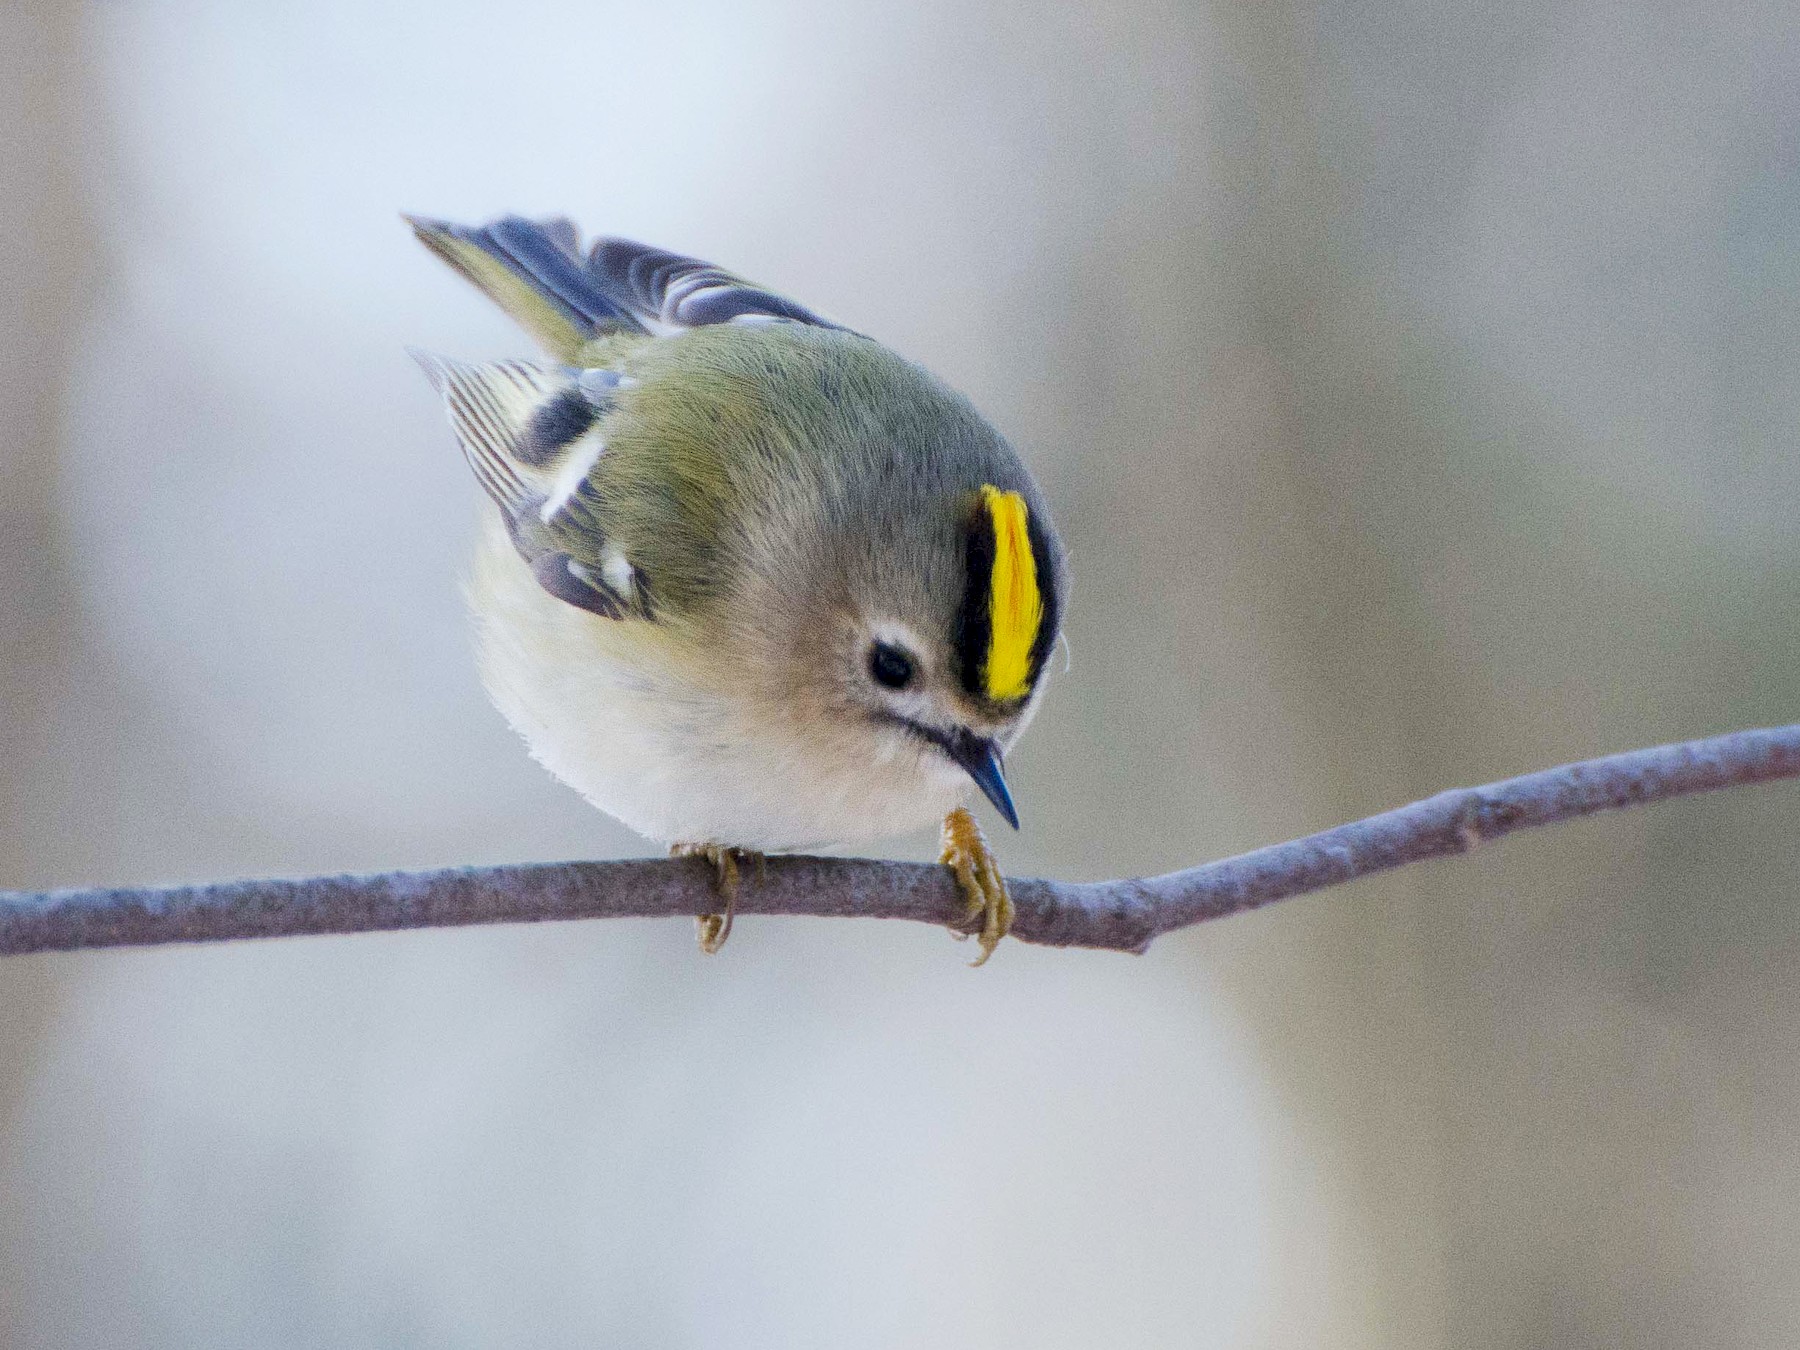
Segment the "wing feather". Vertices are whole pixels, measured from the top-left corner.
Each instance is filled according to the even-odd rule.
[[[476,365],[416,351],[413,355],[443,398],[458,442],[476,479],[500,510],[516,548],[543,589],[557,598],[608,619],[650,614],[648,595],[627,563],[613,569],[628,583],[623,590],[609,581],[608,562],[616,554],[585,514],[577,521],[564,510],[588,482],[605,449],[597,424],[623,380],[611,371],[550,369],[515,360]]]
[[[408,215],[407,220],[423,243],[507,310],[557,357],[571,360],[587,340],[609,333],[647,331],[661,333],[734,322],[787,321],[829,328],[841,327],[806,306],[702,260],[620,238],[600,238],[584,256],[577,228],[565,218],[537,221],[509,215],[475,227]]]
[[[564,219],[537,222],[510,215],[476,228],[417,216],[404,217],[422,243],[506,311],[557,359],[571,360],[589,340],[606,333],[644,331],[637,319],[607,298],[591,279],[576,227]]]
[[[510,518],[524,514],[544,498],[543,487],[519,452],[520,436],[541,404],[567,382],[554,379],[548,371],[518,360],[476,365],[415,351],[413,356],[443,399],[457,440],[472,471],[488,493]]]
[[[612,303],[648,325],[668,331],[738,321],[783,319],[820,327],[840,327],[805,306],[742,279],[716,265],[624,239],[606,238],[597,241],[588,255],[588,268],[596,286]]]

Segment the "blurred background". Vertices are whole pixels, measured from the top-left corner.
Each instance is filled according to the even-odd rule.
[[[537,769],[477,689],[458,592],[477,495],[405,343],[472,357],[524,351],[524,340],[412,241],[395,214],[551,213],[719,260],[888,341],[965,388],[1026,453],[1056,504],[1073,559],[1072,661],[1013,763],[1027,827],[1002,845],[1011,871],[1083,878],[1164,870],[1350,819],[1447,786],[1799,714],[1800,19],[1785,0],[1170,3],[658,4],[0,0],[0,887],[26,888],[640,853],[645,848]],[[0,965],[0,1343],[7,1346],[1778,1347],[1800,1342],[1800,789],[1772,786],[1557,829],[1165,939],[1145,959],[1008,946],[979,974],[944,934],[907,925],[744,920],[721,958],[698,957],[688,922],[599,923],[8,960]]]

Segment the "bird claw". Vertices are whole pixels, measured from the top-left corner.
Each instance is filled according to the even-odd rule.
[[[962,922],[966,925],[980,924],[979,928],[951,929],[960,940],[975,935],[982,953],[970,964],[976,968],[986,963],[1002,939],[1010,932],[1016,912],[996,860],[972,814],[965,808],[957,808],[944,819],[940,863],[950,867],[968,906]]]
[[[740,881],[740,863],[754,860],[760,878],[764,873],[767,859],[760,852],[715,844],[677,843],[670,846],[670,857],[699,857],[711,863],[716,872],[716,888],[725,901],[724,912],[696,915],[697,939],[701,951],[709,955],[718,953],[731,933]]]

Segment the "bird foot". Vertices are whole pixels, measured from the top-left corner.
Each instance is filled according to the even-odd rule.
[[[740,864],[754,861],[759,877],[765,872],[766,856],[756,851],[715,844],[675,843],[669,849],[670,857],[697,857],[707,860],[716,869],[716,888],[725,901],[723,912],[703,914],[696,917],[698,945],[705,954],[715,954],[721,949],[731,932],[740,880]]]
[[[945,818],[942,835],[943,847],[939,862],[951,868],[968,906],[963,922],[972,926],[979,920],[980,929],[952,930],[959,939],[975,935],[982,953],[970,965],[983,966],[1012,927],[1015,912],[1004,878],[983,834],[971,813],[965,808],[957,808]]]

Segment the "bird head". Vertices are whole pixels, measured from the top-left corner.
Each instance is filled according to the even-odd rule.
[[[1038,709],[1048,657],[1059,635],[1065,575],[1061,548],[1035,488],[997,436],[983,426],[934,427],[939,437],[961,435],[951,454],[877,435],[867,442],[865,470],[884,484],[872,493],[865,479],[850,486],[855,509],[835,509],[829,498],[812,516],[823,523],[788,564],[755,568],[759,577],[783,579],[786,594],[771,605],[790,620],[765,631],[781,649],[764,667],[785,673],[776,701],[815,744],[829,743],[838,763],[858,763],[864,772],[911,778],[934,800],[963,795],[972,783],[1015,829],[1020,819],[1004,771],[1004,757]],[[992,437],[995,449],[970,445]]]

